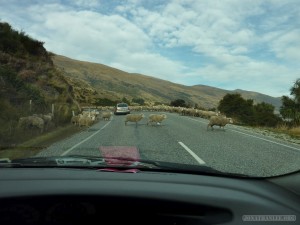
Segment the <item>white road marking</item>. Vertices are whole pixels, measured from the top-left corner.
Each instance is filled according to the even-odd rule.
[[[111,119],[108,123],[99,130],[85,139],[75,145],[67,150],[63,153],[62,152],[61,156],[64,156],[70,152],[75,148],[77,147],[91,138],[97,134],[107,126],[112,120]]]
[[[259,139],[275,144],[283,146],[289,148],[299,151],[300,151],[300,149],[298,148],[283,144],[270,140],[259,137],[249,134],[244,133],[236,130],[230,129],[231,131],[239,133],[252,137]]]
[[[267,142],[268,142],[282,146],[295,150],[300,151],[300,149],[292,146],[287,145],[280,143],[270,140],[264,138],[249,134],[239,131],[231,129],[228,129],[228,130],[242,134],[248,136],[253,137],[258,139],[263,140]],[[193,118],[188,118],[188,119],[198,122],[205,124],[207,124],[199,120],[191,119]]]
[[[190,149],[183,143],[181,142],[177,142],[189,153],[190,153],[199,164],[205,164],[205,162],[199,157]]]

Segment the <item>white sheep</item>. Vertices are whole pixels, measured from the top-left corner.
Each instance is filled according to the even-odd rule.
[[[211,111],[207,111],[204,110],[200,111],[200,114],[202,118],[206,118],[207,119],[213,116],[219,116],[219,113],[217,112]]]
[[[144,118],[144,114],[127,114],[125,120],[125,124],[126,126],[128,121],[130,122],[134,122],[136,123],[136,127],[137,127],[137,123],[142,119]]]
[[[148,123],[152,124],[154,123],[159,124],[165,119],[168,117],[164,114],[150,114],[148,118],[147,126],[148,125],[150,124]]]
[[[102,118],[105,120],[110,120],[111,116],[112,116],[112,112],[102,112]]]
[[[80,119],[79,115],[74,115],[76,116],[72,116],[71,121],[72,124],[77,125],[78,125],[79,121],[79,117]]]
[[[207,126],[207,130],[210,126],[211,127],[213,131],[213,126],[215,125],[220,126],[220,129],[222,126],[224,130],[225,125],[229,123],[233,123],[233,120],[230,118],[228,118],[224,116],[212,116],[211,115],[210,120]]]
[[[38,117],[42,119],[43,119],[44,123],[44,129],[47,130],[50,125],[52,121],[52,113],[47,113],[49,114],[33,114],[33,116]]]
[[[25,129],[28,128],[26,129],[36,128],[40,129],[41,134],[42,133],[44,129],[44,120],[41,118],[37,116],[30,116],[26,117],[21,117],[19,120],[19,126],[25,128]]]
[[[82,126],[86,126],[88,127],[92,125],[94,121],[94,119],[90,117],[86,116],[80,116],[78,120],[78,124],[80,128]]]

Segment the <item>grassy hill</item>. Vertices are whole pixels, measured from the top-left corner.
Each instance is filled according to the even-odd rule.
[[[79,111],[79,104],[76,100],[72,86],[60,71],[56,69],[51,59],[51,54],[43,47],[43,43],[30,37],[23,32],[19,32],[15,30],[7,23],[0,22],[0,116],[0,148],[12,143],[16,144],[22,141],[32,137],[32,135],[18,127],[18,121],[20,117],[28,116],[34,114],[47,113],[51,113],[54,105],[54,115],[53,126],[58,126],[69,122],[72,115],[72,110]]]
[[[129,73],[101,64],[79,61],[55,54],[52,58],[54,65],[63,70],[66,76],[71,80],[85,83],[89,87],[94,89],[98,93],[98,97],[103,98],[108,98],[114,100],[119,100],[125,97],[130,100],[133,98],[142,98],[147,102],[153,103],[158,102],[169,104],[172,101],[176,99],[182,99],[194,107],[195,103],[204,108],[212,108],[217,106],[220,99],[222,99],[225,94],[239,92],[243,98],[247,99],[251,98],[256,102],[264,101],[273,105],[278,109],[281,103],[280,99],[255,92],[252,92],[240,90],[230,91],[203,85],[187,86],[178,84],[148,76],[140,74]]]

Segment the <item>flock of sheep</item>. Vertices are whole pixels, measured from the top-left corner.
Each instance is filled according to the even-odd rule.
[[[149,115],[147,121],[147,125],[159,125],[167,118],[166,114],[157,113],[160,112],[174,112],[180,114],[178,115],[187,116],[202,117],[210,120],[207,126],[207,130],[210,127],[212,130],[214,125],[224,129],[224,126],[229,123],[233,123],[232,119],[218,113],[211,111],[207,111],[201,110],[176,107],[163,106],[159,107],[155,107],[147,107],[146,109],[141,107],[131,107],[131,111],[136,111],[137,113],[130,114],[126,115],[125,120],[125,126],[129,122],[134,122],[137,128],[138,123],[145,117],[144,113],[138,113],[139,111],[143,111],[158,112],[155,114],[153,113]],[[71,118],[71,123],[80,127],[88,127],[92,126],[95,122],[101,119],[104,120],[110,120],[113,113],[110,110],[114,109],[106,106],[103,110],[102,114],[97,111],[85,111]],[[19,120],[18,126],[24,129],[38,129],[41,133],[48,128],[53,120],[53,116],[52,112],[47,114],[33,114],[32,116],[22,117]]]
[[[227,118],[226,116],[218,114],[219,113],[212,113],[209,118],[209,122],[207,126],[207,130],[210,126],[213,131],[213,126],[218,126],[224,130],[225,125],[229,123],[233,123],[233,121],[231,118]],[[147,125],[152,124],[152,125],[155,124],[160,125],[163,120],[167,118],[166,114],[150,114],[148,118],[148,120]],[[137,127],[137,123],[144,118],[144,114],[130,114],[126,116],[125,121],[125,125],[127,125],[127,122],[135,122]]]
[[[95,111],[83,111],[81,114],[75,115],[71,118],[71,123],[80,127],[85,126],[89,127],[90,126],[99,119],[99,113]]]
[[[104,120],[110,120],[111,116],[112,116],[112,112],[106,111],[99,113],[95,111],[87,112],[89,111],[87,111],[82,112],[82,113],[72,117],[71,119],[71,123],[80,127],[84,126],[88,127],[90,126],[95,122],[101,119]],[[159,124],[168,117],[164,114],[150,114],[148,120],[147,125],[151,124],[151,125],[155,124]],[[125,125],[127,125],[127,122],[135,122],[136,126],[139,121],[145,117],[144,114],[140,113],[142,114],[127,114],[125,118]]]
[[[232,119],[222,115],[218,112],[202,110],[188,108],[178,107],[174,107],[162,105],[160,106],[149,106],[145,107],[139,106],[132,106],[131,111],[136,113],[131,114],[127,114],[125,118],[125,126],[129,122],[134,122],[136,126],[144,117],[145,119],[144,111],[156,112],[158,113],[153,113],[148,116],[147,125],[159,125],[167,118],[166,114],[157,112],[165,112],[176,113],[180,115],[185,116],[201,117],[209,120],[207,127],[213,129],[213,126],[218,126],[224,129],[224,126],[229,123],[233,123]],[[78,115],[74,115],[71,119],[71,123],[80,127],[89,127],[99,120],[110,120],[112,115],[113,107],[105,107],[98,109],[104,111],[100,112],[95,110],[91,111],[84,111]],[[53,118],[52,112],[47,114],[33,114],[32,116],[22,117],[19,120],[19,126],[25,129],[33,129],[31,128],[39,129],[41,133],[48,128]]]
[[[145,118],[144,111],[157,112],[156,114],[153,113],[148,116],[147,125],[159,125],[167,118],[166,114],[159,114],[159,112],[165,112],[176,113],[183,116],[188,116],[199,117],[204,118],[209,120],[207,127],[207,129],[211,128],[212,130],[214,126],[218,126],[224,129],[224,126],[229,123],[233,123],[232,119],[227,117],[218,112],[180,107],[174,107],[163,105],[158,106],[131,106],[131,111],[136,113],[131,114],[127,114],[125,118],[125,126],[129,122],[135,123],[136,127],[141,120]],[[95,111],[85,111],[77,116],[73,116],[71,120],[72,123],[79,126],[85,126],[89,127],[96,121],[101,119],[106,120],[110,120],[112,115],[113,107],[99,107],[98,111],[102,111],[102,113]]]
[[[151,124],[151,125],[155,124],[159,125],[161,124],[163,120],[167,118],[166,114],[150,114],[148,118],[148,120],[147,125]],[[130,114],[126,115],[125,121],[125,125],[127,125],[127,122],[135,122],[137,127],[137,123],[145,117],[143,113],[139,114]]]

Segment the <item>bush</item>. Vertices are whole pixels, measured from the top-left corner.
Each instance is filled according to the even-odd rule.
[[[27,35],[24,31],[19,32],[13,29],[12,28],[9,24],[4,22],[0,22],[0,51],[11,54],[16,55],[20,57],[25,58],[28,56],[47,56],[48,58],[48,54],[46,50],[43,46],[44,43],[40,41],[35,40]]]
[[[237,94],[226,94],[223,98],[219,103],[218,109],[228,117],[236,118],[236,120],[243,124],[250,125],[267,126],[271,126],[273,127],[277,125],[280,120],[280,118],[274,114],[274,106],[270,104],[263,102],[256,105],[253,104],[253,100],[251,99],[246,100],[242,98],[240,94],[236,93]]]
[[[171,101],[170,105],[176,107],[187,107],[187,106],[186,102],[182,99],[177,99],[173,101]]]
[[[100,98],[96,99],[95,105],[98,106],[114,106],[118,103],[117,102],[106,98]]]
[[[145,100],[141,98],[133,98],[132,101],[134,103],[136,103],[140,105],[144,105],[145,104]]]

